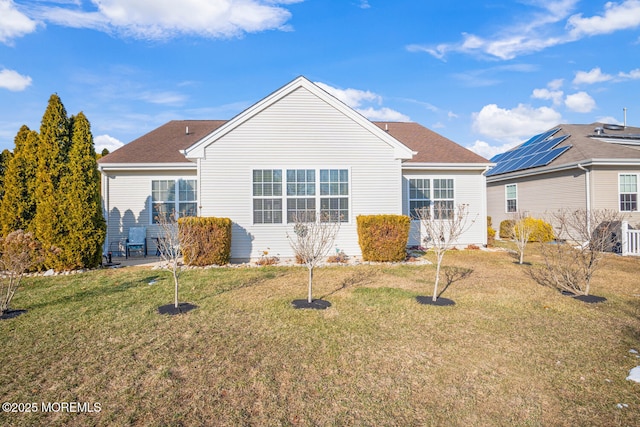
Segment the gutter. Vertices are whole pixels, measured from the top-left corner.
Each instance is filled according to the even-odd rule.
[[[495,163],[419,163],[406,162],[402,163],[402,170],[473,170],[484,171],[481,173],[485,174],[491,167],[495,166]]]

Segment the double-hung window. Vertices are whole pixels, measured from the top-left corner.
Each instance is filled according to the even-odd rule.
[[[517,212],[517,184],[511,184],[505,185],[505,189],[506,211],[508,213],[513,213]]]
[[[431,196],[430,195],[430,179],[409,179],[409,214],[412,219],[418,219],[421,217],[430,217]]]
[[[449,219],[453,218],[454,212],[454,179],[433,179],[433,199],[434,219]]]
[[[291,169],[286,171],[287,207],[287,222],[290,223],[301,221],[315,221],[316,217],[316,171],[312,169]]]
[[[348,169],[320,169],[320,213],[322,221],[348,222],[349,214],[349,192]]]
[[[197,216],[197,180],[193,179],[169,179],[165,180],[152,180],[151,200],[152,208],[152,223],[158,223],[158,218],[163,217],[168,221],[171,215],[176,219],[180,217],[191,216]]]
[[[253,224],[275,224],[282,223],[285,217],[288,224],[300,221],[315,221],[318,217],[323,221],[332,221],[349,222],[349,169],[285,169],[283,174],[283,169],[261,169],[253,171]]]
[[[619,189],[620,211],[627,212],[634,212],[638,210],[637,204],[638,192],[638,184],[637,186],[638,175],[634,174],[619,174]]]
[[[278,169],[253,170],[253,216],[255,224],[275,224],[282,223],[282,170]]]
[[[454,213],[454,180],[449,178],[445,179],[439,178],[434,179],[426,178],[409,179],[409,214],[412,219],[419,219],[420,217],[440,219],[449,219],[453,217]]]

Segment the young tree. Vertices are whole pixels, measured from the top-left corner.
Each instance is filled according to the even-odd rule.
[[[61,236],[62,244],[61,264],[68,269],[97,266],[101,263],[102,249],[106,232],[106,223],[103,216],[100,194],[100,176],[98,171],[92,135],[89,122],[84,114],[81,112],[72,118],[72,139],[68,157],[68,164],[65,175],[61,179],[61,188],[66,189],[59,203],[66,218],[64,222],[66,232]]]
[[[54,93],[50,98],[41,122],[38,152],[35,195],[36,193],[35,235],[44,247],[59,246],[66,231],[66,217],[68,213],[60,210],[60,201],[63,200],[66,189],[61,186],[61,180],[66,171],[67,158],[70,141],[70,122],[65,109],[59,97]],[[61,268],[58,258],[50,253],[46,253],[44,263],[47,268]]]
[[[19,229],[26,230],[33,230],[33,221],[36,210],[36,199],[35,192],[36,180],[38,136],[37,132],[30,130],[27,126],[23,125],[16,136],[14,153],[8,165],[4,179],[4,187],[5,193],[0,206],[0,219],[1,227],[0,234],[5,237],[11,232]]]
[[[425,246],[432,248],[436,256],[436,273],[432,301],[436,303],[438,296],[438,288],[442,261],[445,253],[455,245],[464,232],[465,232],[475,223],[475,218],[469,222],[469,214],[468,205],[461,204],[454,206],[445,202],[433,205],[433,216],[428,207],[416,209],[416,214],[421,224],[421,228],[425,235],[424,240]]]
[[[307,301],[309,304],[313,302],[312,296],[313,274],[314,268],[327,256],[329,251],[333,246],[340,228],[340,223],[339,219],[333,219],[328,216],[316,217],[316,215],[301,215],[294,218],[293,237],[287,232],[287,237],[296,257],[308,268],[308,294]]]
[[[196,248],[192,240],[196,235],[183,233],[182,234],[175,213],[167,214],[163,211],[163,207],[159,206],[157,211],[161,213],[156,218],[157,224],[159,228],[159,233],[157,241],[158,247],[158,251],[167,268],[171,271],[174,283],[174,307],[177,311],[180,305],[179,302],[179,279],[181,270],[183,255],[181,252],[181,248]]]
[[[524,261],[524,255],[525,249],[532,236],[535,231],[535,223],[532,221],[528,221],[528,216],[523,213],[520,212],[513,214],[513,231],[514,241],[518,250],[519,258],[519,264],[522,265]]]
[[[611,251],[616,241],[615,237],[620,231],[620,225],[624,215],[616,211],[605,209],[588,211],[584,209],[576,210],[561,210],[553,214],[552,222],[558,231],[558,237],[566,239],[566,244],[542,245],[541,249],[544,262],[542,268],[531,270],[533,278],[542,284],[579,295],[589,295],[592,277],[600,266],[606,251]]]
[[[0,271],[3,273],[0,276],[0,316],[4,315],[10,308],[10,304],[21,283],[21,280],[24,274],[42,262],[44,253],[40,244],[34,238],[32,233],[26,233],[22,230],[17,230],[10,233],[5,237],[0,238]]]

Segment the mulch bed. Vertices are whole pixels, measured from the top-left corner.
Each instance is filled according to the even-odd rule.
[[[292,301],[292,306],[296,309],[311,309],[322,310],[326,309],[331,306],[331,303],[327,301],[319,299],[317,300],[312,300],[312,302],[308,302],[308,300],[304,299],[305,300],[301,299]]]
[[[175,315],[182,314],[197,308],[197,306],[189,303],[179,303],[177,309],[174,304],[172,303],[158,307],[159,314]]]
[[[27,310],[8,310],[0,316],[0,320],[11,319],[19,316],[27,312]]]
[[[439,298],[435,301],[432,300],[432,296],[417,296],[416,299],[417,302],[424,305],[443,306],[451,306],[456,305],[454,301],[450,299],[441,297]]]

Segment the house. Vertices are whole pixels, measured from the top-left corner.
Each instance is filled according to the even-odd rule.
[[[640,224],[640,213],[638,209],[638,187],[640,172],[640,128],[612,124],[595,123],[587,125],[561,124],[531,138],[526,142],[511,150],[490,159],[497,164],[487,174],[488,213],[496,227],[502,220],[511,218],[515,212],[522,212],[542,219],[561,209],[584,210],[609,209],[623,213],[631,225]]]
[[[352,256],[360,256],[355,219],[360,214],[409,214],[412,209],[437,204],[450,208],[459,203],[468,204],[473,218],[484,218],[486,214],[486,185],[484,173],[490,165],[487,160],[416,123],[372,122],[305,78],[299,77],[228,121],[202,120],[171,121],[100,159],[99,166],[102,176],[102,192],[108,226],[105,251],[117,251],[131,226],[146,226],[149,240],[159,233],[155,220],[161,210],[186,215],[229,217],[232,221],[232,260],[239,261],[258,258],[264,251],[286,258],[293,255],[286,236],[292,230],[291,219],[298,214],[312,211],[330,215],[342,223],[335,247]],[[461,245],[487,243],[485,222],[477,220],[460,240]],[[412,243],[420,243],[419,228],[415,223]],[[150,251],[155,250],[151,240]]]

